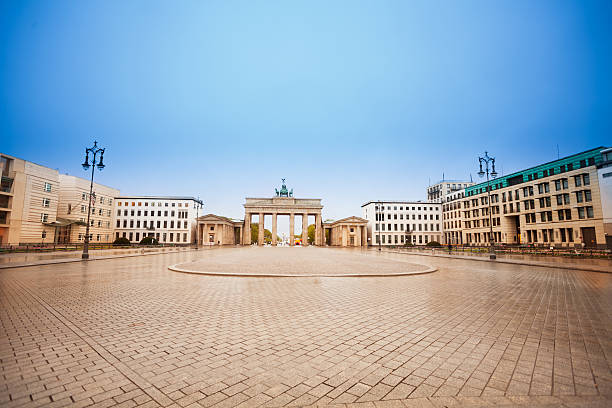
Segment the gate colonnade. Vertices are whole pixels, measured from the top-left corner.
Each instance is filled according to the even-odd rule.
[[[319,246],[324,245],[324,235],[322,224],[321,211],[323,207],[321,203],[321,199],[300,199],[292,197],[275,197],[271,198],[247,198],[244,206],[245,212],[242,244],[251,245],[251,219],[254,213],[259,216],[258,240],[257,245],[264,245],[264,221],[265,215],[272,215],[272,246],[277,245],[277,219],[278,215],[288,215],[290,223],[289,236],[290,245],[293,246],[295,241],[295,215],[302,215],[302,245],[308,245],[308,216],[315,216],[315,240],[314,245]]]

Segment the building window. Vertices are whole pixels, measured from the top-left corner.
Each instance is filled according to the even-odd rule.
[[[45,223],[48,222],[48,216],[50,216],[46,213],[41,213],[41,222]]]
[[[46,208],[49,208],[50,206],[50,199],[48,198],[43,198],[42,202],[42,206]]]
[[[51,184],[47,182],[45,182],[44,189],[45,192],[51,192]]]
[[[585,207],[586,208],[587,218],[594,218],[594,214],[592,205],[591,206]]]
[[[86,194],[84,191],[82,194],[82,200],[86,200]]]

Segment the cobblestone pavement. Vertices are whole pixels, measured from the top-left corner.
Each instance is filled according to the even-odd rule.
[[[293,276],[307,276],[324,275],[328,276],[349,275],[388,275],[409,274],[432,271],[428,266],[409,262],[402,258],[387,259],[379,257],[375,263],[371,262],[372,258],[363,250],[346,251],[329,249],[321,256],[320,248],[313,247],[263,248],[257,251],[248,247],[226,249],[222,251],[210,251],[201,255],[196,261],[174,265],[172,269],[201,273],[244,275]]]
[[[372,252],[359,260],[375,269],[379,259],[397,259],[439,267],[439,272],[419,276],[359,278],[258,278],[201,276],[170,272],[167,265],[199,259],[205,253],[189,252],[160,255],[0,270],[0,406],[90,406],[265,407],[323,405],[376,407],[525,406],[608,407],[612,405],[612,274],[562,270]],[[295,257],[329,259],[327,268],[340,268],[329,255],[334,249],[313,249]],[[257,259],[266,250],[271,262],[283,256],[283,248],[249,248]]]

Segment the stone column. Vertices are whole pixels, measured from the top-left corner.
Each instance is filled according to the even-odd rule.
[[[348,237],[349,233],[348,228],[346,225],[341,227],[342,229],[342,239],[341,246],[343,247],[347,247],[348,245]]]
[[[307,247],[308,243],[308,214],[303,212],[302,217],[302,245]]]
[[[216,235],[217,241],[218,245],[223,245],[224,233],[223,228],[224,230],[224,224],[217,224],[216,226],[218,234]]]
[[[272,216],[272,246],[276,246],[277,244],[277,213],[273,213]]]
[[[360,247],[361,245],[361,237],[362,239],[361,232],[361,228],[360,226],[356,226],[354,227],[355,237],[355,245],[356,247]]]
[[[246,212],[245,215],[243,233],[243,245],[250,245],[251,243],[251,214],[248,212]]]
[[[264,243],[264,213],[259,213],[259,219],[258,238],[258,245],[263,247]]]
[[[315,245],[319,246],[323,246],[323,241],[321,237],[322,227],[321,213],[315,215]]]
[[[295,215],[294,213],[290,213],[290,227],[289,234],[290,246],[294,246],[295,241],[294,230]]]
[[[362,243],[361,241],[362,246],[368,246],[368,242],[367,240],[368,236],[367,231],[367,226],[363,226],[361,227],[362,239]]]

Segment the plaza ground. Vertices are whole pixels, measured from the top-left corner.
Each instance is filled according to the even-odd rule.
[[[164,406],[268,407],[322,405],[376,407],[511,406],[612,406],[612,274],[400,254],[318,248],[252,248],[204,250],[0,270],[0,405],[4,407],[31,406]],[[255,277],[194,275],[170,271],[168,265],[192,263],[206,269],[213,263],[217,269],[296,270],[333,274],[346,270],[410,270],[432,265],[437,272],[410,276],[349,277]]]

